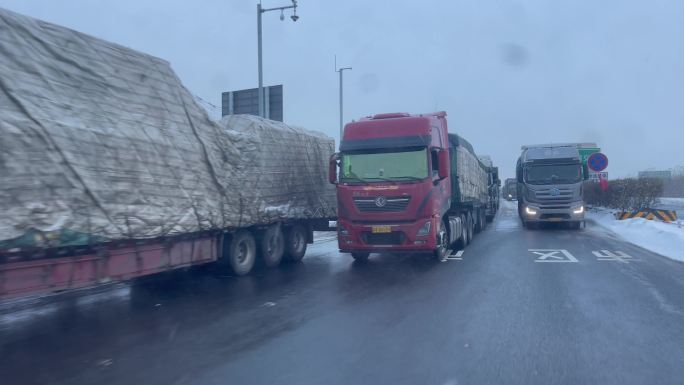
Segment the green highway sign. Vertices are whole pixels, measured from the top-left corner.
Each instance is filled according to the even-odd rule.
[[[600,152],[602,150],[599,148],[578,148],[579,153],[583,164],[587,164],[587,160],[588,158],[591,154]]]

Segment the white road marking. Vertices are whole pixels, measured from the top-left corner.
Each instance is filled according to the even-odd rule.
[[[464,251],[465,250],[460,250],[455,253],[457,254],[453,254],[453,250],[452,253],[448,255],[446,259],[449,260],[460,260],[464,259],[462,258]]]
[[[564,263],[575,263],[579,261],[570,253],[564,249],[528,249],[531,253],[538,255],[534,262]]]
[[[629,263],[629,261],[633,261],[637,260],[631,256],[621,251],[615,251],[614,253],[608,250],[602,250],[598,251],[591,251],[596,256],[598,261],[614,261],[622,263]]]

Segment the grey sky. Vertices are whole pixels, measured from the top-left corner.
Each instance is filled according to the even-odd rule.
[[[299,0],[299,22],[280,21],[277,12],[264,15],[265,84],[285,84],[285,121],[338,137],[337,75],[333,67],[333,54],[337,54],[339,63],[355,68],[345,74],[345,121],[378,112],[406,111],[414,113],[447,110],[450,129],[469,139],[478,153],[489,154],[501,168],[503,177],[512,176],[521,144],[545,142],[597,141],[610,159],[610,177],[632,175],[645,168],[669,168],[684,163],[684,1],[573,0],[569,1],[373,1],[361,0],[327,1]],[[135,0],[102,1],[0,0],[1,7],[68,27],[167,59],[190,91],[220,107],[220,92],[257,86],[256,58],[256,0],[151,1]],[[286,5],[290,0],[263,0],[264,7]]]

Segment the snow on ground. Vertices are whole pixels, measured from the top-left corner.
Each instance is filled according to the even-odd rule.
[[[648,220],[641,218],[635,218],[623,220],[615,220],[614,211],[600,208],[593,208],[587,212],[587,218],[593,220],[598,224],[610,230],[626,241],[672,259],[684,262],[684,223],[681,219],[676,223],[667,223],[654,220]]]

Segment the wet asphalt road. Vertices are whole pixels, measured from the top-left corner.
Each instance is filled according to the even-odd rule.
[[[506,203],[493,224],[476,237],[460,258],[439,263],[422,256],[376,255],[366,264],[354,263],[350,256],[337,253],[336,243],[328,239],[311,246],[303,263],[286,265],[237,279],[215,266],[202,267],[134,282],[2,306],[0,314],[0,379],[2,384],[483,384],[684,384],[684,266],[629,244],[590,224],[582,232],[553,228],[527,231],[518,226],[514,204]]]

